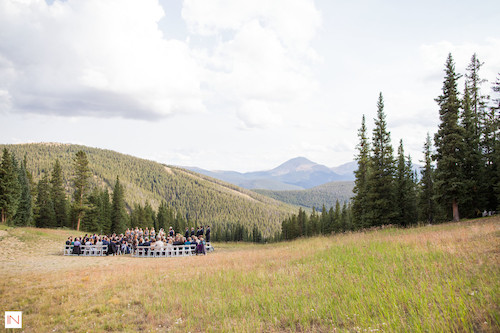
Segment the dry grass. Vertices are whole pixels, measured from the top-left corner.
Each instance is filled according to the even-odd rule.
[[[377,231],[298,240],[293,242],[265,245],[237,244],[219,244],[216,252],[207,256],[182,258],[80,257],[65,257],[60,254],[63,241],[72,231],[4,228],[0,236],[0,307],[6,310],[22,310],[25,332],[98,332],[102,331],[191,332],[251,332],[262,331],[271,332],[294,331],[318,332],[341,331],[364,332],[375,331],[402,332],[459,331],[500,332],[499,303],[500,218],[495,217],[473,221],[409,229],[385,229]]]

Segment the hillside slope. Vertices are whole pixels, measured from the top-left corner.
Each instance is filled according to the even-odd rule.
[[[337,199],[341,205],[345,202],[349,201],[353,194],[354,181],[335,181],[320,185],[310,189],[302,190],[281,191],[261,190],[252,190],[255,192],[292,205],[296,205],[308,208],[314,207],[318,209],[321,209],[323,205],[328,209],[335,206]]]
[[[162,200],[191,221],[223,227],[229,224],[240,223],[250,228],[257,225],[265,237],[271,235],[281,229],[281,221],[289,214],[295,212],[295,208],[254,192],[187,170],[162,164],[107,150],[77,145],[53,143],[39,143],[35,144],[0,145],[0,150],[5,147],[15,154],[20,161],[26,154],[28,170],[33,173],[34,178],[37,182],[46,171],[50,173],[57,157],[61,163],[68,193],[71,191],[71,180],[73,161],[76,151],[83,150],[87,155],[92,173],[92,186],[99,186],[111,189],[118,175],[125,188],[126,203],[130,207],[135,203],[144,204],[148,202],[156,209]]]

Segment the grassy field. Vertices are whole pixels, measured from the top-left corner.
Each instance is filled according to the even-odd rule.
[[[0,308],[4,310],[22,310],[25,332],[136,332],[256,332],[325,332],[338,331],[361,332],[500,332],[500,217],[484,219],[407,229],[388,228],[375,231],[305,239],[285,243],[264,245],[240,244],[216,244],[216,252],[202,257],[173,258],[89,257],[65,257],[61,255],[63,242],[72,231],[21,228],[11,229],[0,225]]]

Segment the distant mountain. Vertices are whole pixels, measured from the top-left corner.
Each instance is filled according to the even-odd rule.
[[[331,170],[336,173],[343,176],[347,177],[351,177],[350,181],[355,179],[354,175],[354,171],[357,170],[358,165],[356,161],[352,161],[347,163],[346,163],[336,167],[332,167]]]
[[[298,157],[290,160],[271,170],[253,172],[241,173],[233,171],[210,171],[192,167],[186,167],[187,169],[215,178],[249,189],[286,190],[294,190],[309,189],[319,185],[334,181],[349,181],[354,179],[352,171],[352,162],[343,165],[339,172],[320,164],[311,161],[303,157]]]
[[[69,195],[72,188],[71,181],[74,155],[77,151],[83,150],[87,155],[92,175],[91,180],[92,186],[97,186],[111,190],[118,175],[121,183],[125,188],[125,199],[128,207],[133,207],[134,203],[144,204],[148,201],[155,210],[162,201],[193,222],[201,224],[209,224],[216,228],[238,223],[245,225],[250,231],[256,225],[266,238],[280,230],[282,220],[292,213],[296,213],[296,208],[270,198],[219,180],[191,171],[106,150],[77,145],[54,143],[32,144],[0,145],[0,150],[6,148],[20,160],[26,156],[28,169],[32,174],[35,181],[39,180],[43,174],[51,172],[56,158],[60,161],[67,190]]]
[[[310,189],[290,191],[276,191],[256,189],[254,191],[260,194],[268,196],[277,200],[279,200],[289,204],[310,208],[314,207],[319,210],[324,206],[328,209],[335,206],[336,201],[338,200],[340,204],[349,201],[353,194],[354,181],[334,181]]]

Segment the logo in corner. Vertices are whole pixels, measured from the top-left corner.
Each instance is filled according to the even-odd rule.
[[[22,311],[5,311],[5,328],[22,328]]]

